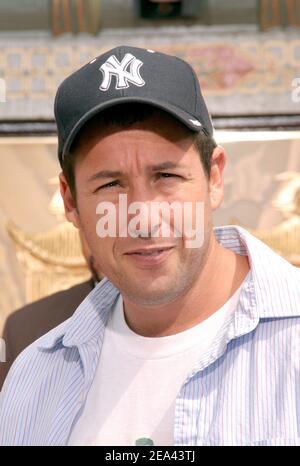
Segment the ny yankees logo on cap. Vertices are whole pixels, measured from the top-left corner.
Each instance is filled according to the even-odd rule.
[[[60,85],[55,98],[55,115],[57,123],[59,143],[59,158],[61,165],[65,156],[71,155],[71,147],[77,136],[90,119],[114,106],[117,113],[117,105],[129,105],[133,103],[152,106],[170,115],[193,132],[202,132],[208,136],[213,137],[213,126],[200,87],[197,75],[191,66],[180,58],[149,49],[144,49],[125,45],[114,48],[98,56],[66,78]]]
[[[130,53],[126,53],[126,54],[120,63],[115,55],[111,55],[106,61],[105,63],[101,65],[100,69],[103,75],[103,80],[99,88],[102,91],[106,91],[110,88],[112,76],[116,76],[116,84],[115,89],[124,89],[129,87],[129,83],[133,84],[140,87],[144,86],[145,82],[140,75],[139,71],[143,63],[143,62]]]

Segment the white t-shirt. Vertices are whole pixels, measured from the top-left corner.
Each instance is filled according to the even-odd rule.
[[[96,373],[81,415],[74,427],[69,440],[69,445],[131,446],[140,444],[142,438],[146,438],[146,444],[158,446],[174,445],[174,429],[175,400],[185,380],[203,354],[208,350],[221,327],[234,311],[238,302],[241,286],[225,305],[201,323],[187,330],[170,336],[151,338],[138,335],[129,328],[125,320],[121,294],[111,314],[105,332],[103,345]]]

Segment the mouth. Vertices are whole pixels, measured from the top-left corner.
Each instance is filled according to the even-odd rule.
[[[125,255],[130,259],[141,265],[148,266],[161,264],[169,255],[174,248],[174,246],[169,246],[171,247],[167,247],[143,248],[128,252]]]

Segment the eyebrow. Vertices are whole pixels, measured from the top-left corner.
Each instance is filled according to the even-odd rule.
[[[123,175],[123,172],[119,171],[103,170],[92,175],[88,180],[88,181],[92,181],[105,178],[114,178],[119,177]]]
[[[122,176],[125,174],[121,171],[102,170],[102,171],[97,172],[91,176],[88,180],[89,182],[94,181],[100,179],[113,178],[117,178]],[[171,161],[167,161],[156,165],[151,165],[147,167],[148,170],[153,172],[161,170],[169,169],[178,168],[179,165],[176,163]]]
[[[147,168],[151,171],[157,171],[161,170],[168,169],[178,168],[180,166],[176,163],[171,161],[167,161],[156,165],[150,166]]]

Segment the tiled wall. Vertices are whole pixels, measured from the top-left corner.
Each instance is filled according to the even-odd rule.
[[[9,35],[0,35],[0,78],[6,86],[6,102],[0,102],[0,119],[52,119],[54,98],[57,87],[64,77],[102,52],[122,43],[151,48],[179,56],[190,62],[195,68],[212,114],[217,115],[281,114],[300,113],[300,104],[292,100],[293,80],[300,75],[300,34],[295,30],[260,33],[256,31],[238,29],[234,32],[220,31],[196,26],[192,28],[183,28],[144,29],[138,30],[104,31],[97,37],[87,36],[65,36],[55,39],[46,34]]]

